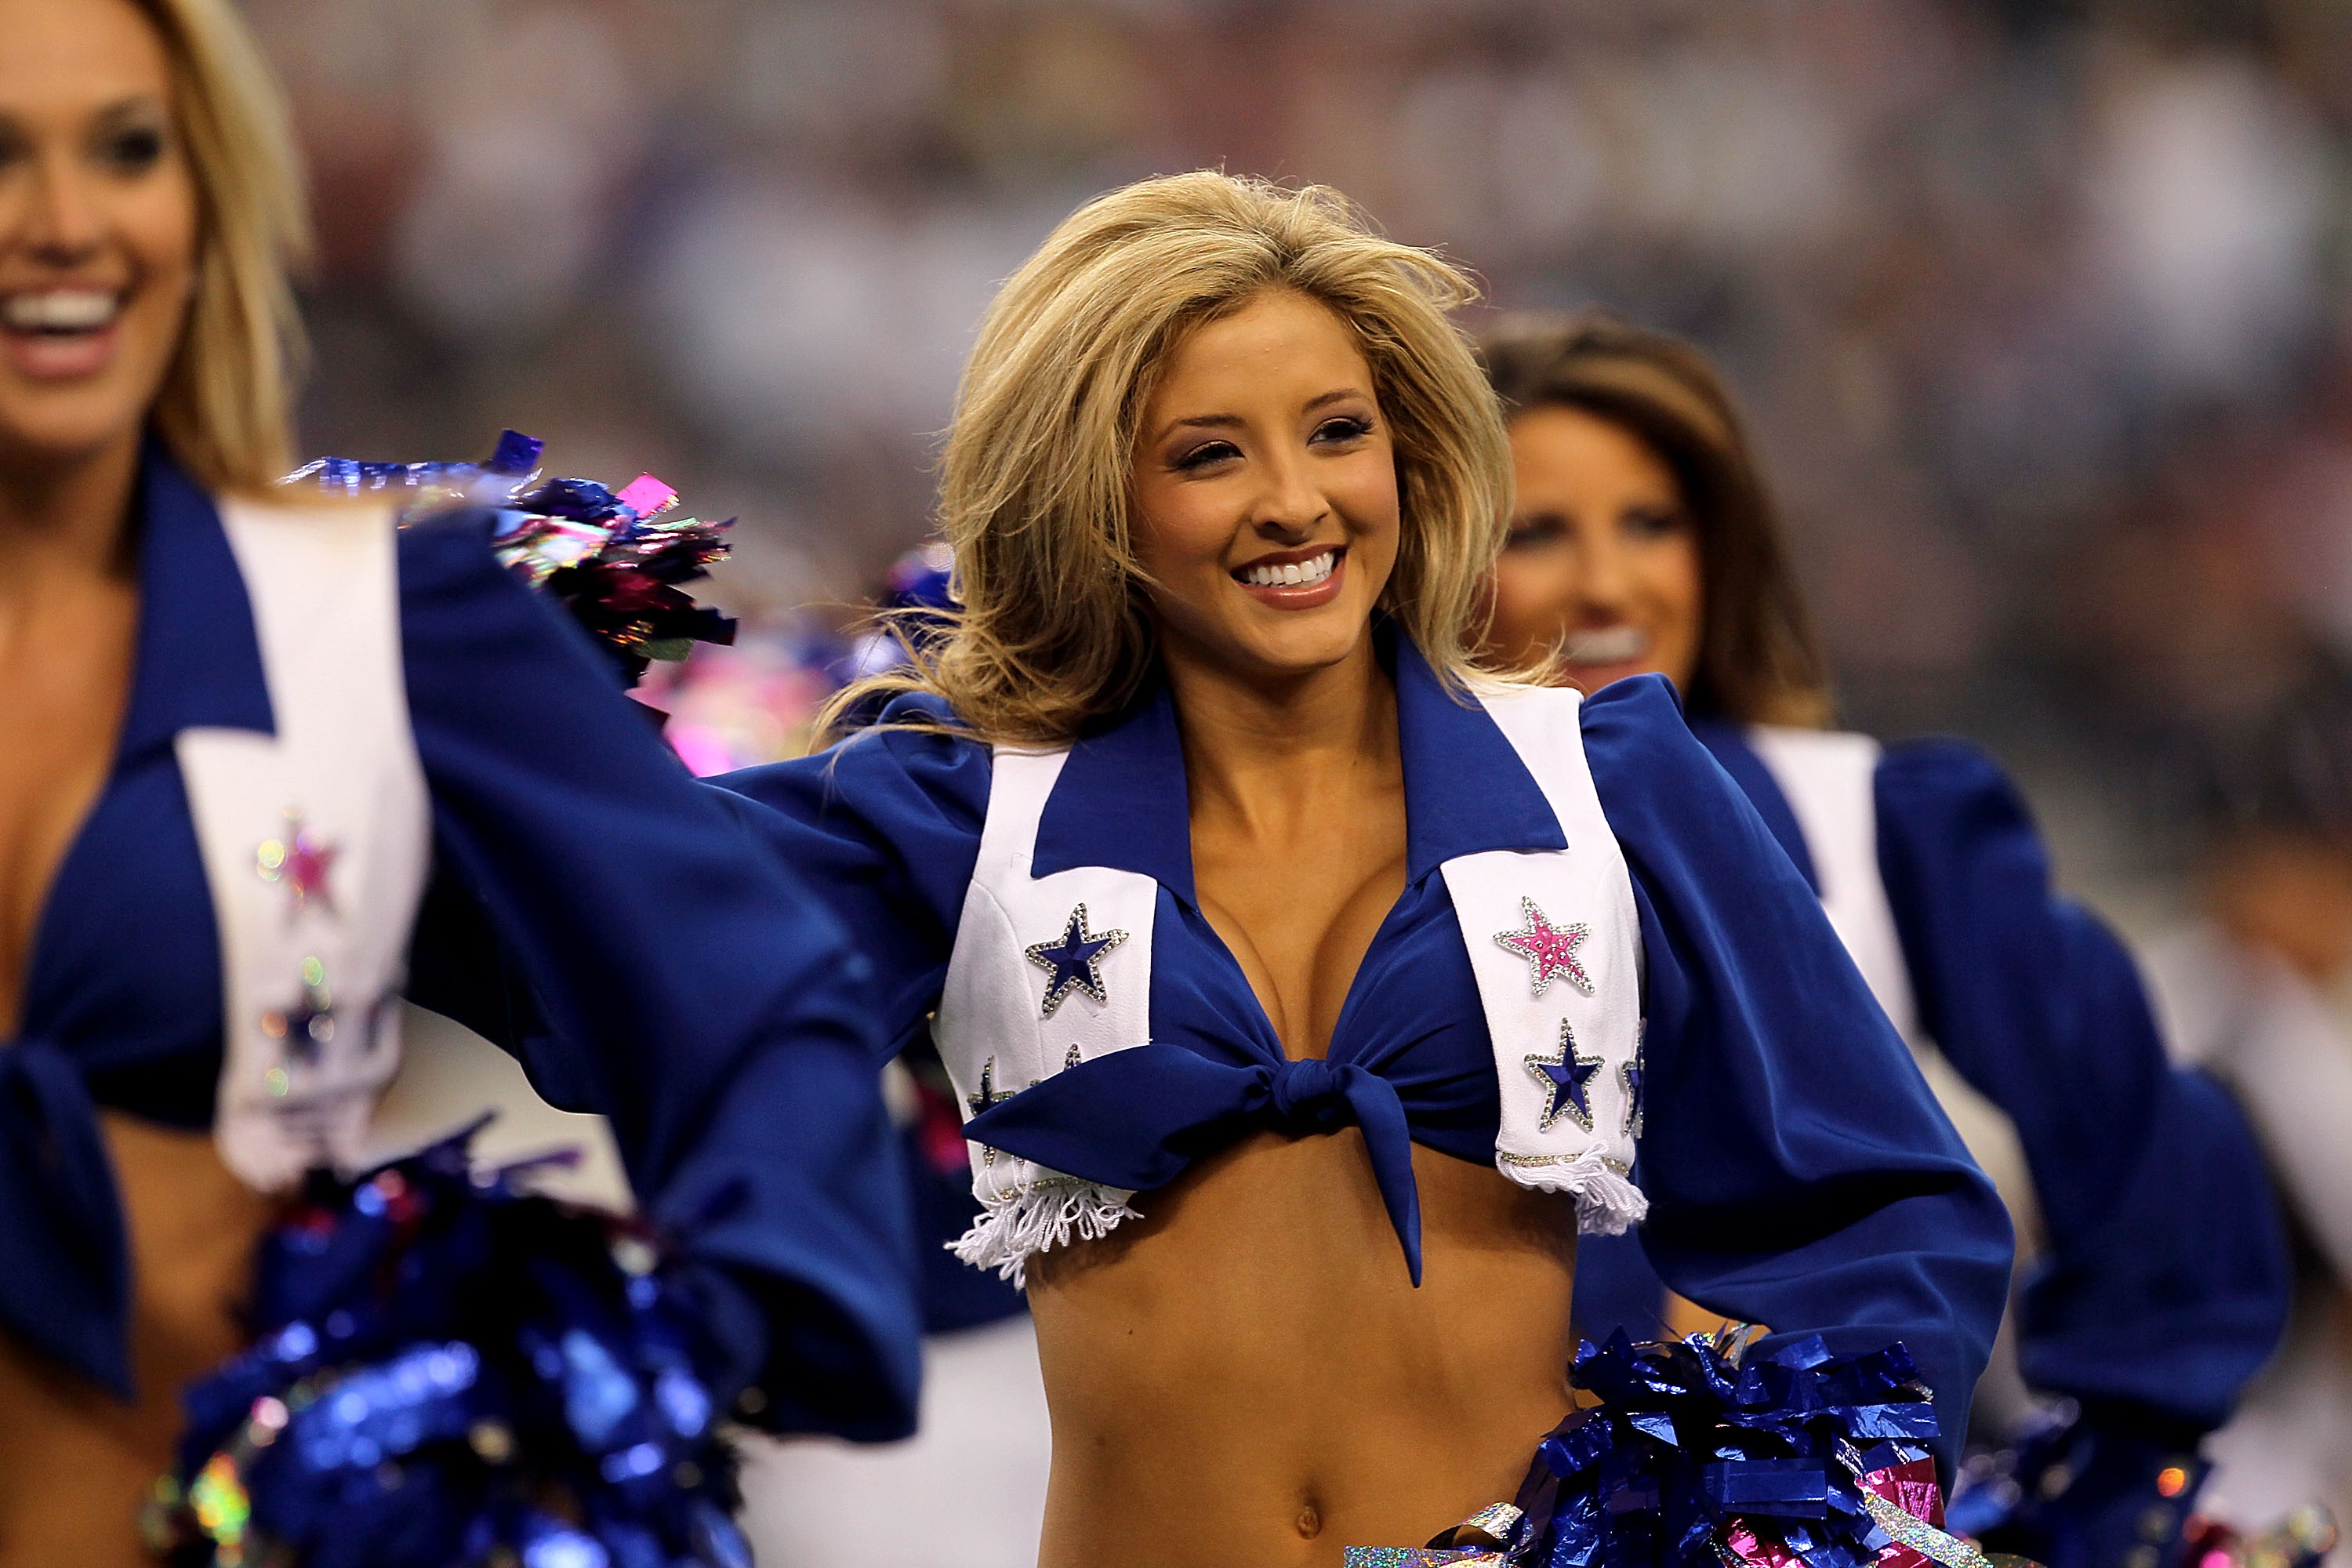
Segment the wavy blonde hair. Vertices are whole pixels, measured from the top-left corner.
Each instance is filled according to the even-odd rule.
[[[1336,190],[1199,172],[1140,182],[1093,200],[1064,221],[995,296],[962,377],[941,469],[939,528],[953,552],[954,610],[911,639],[912,664],[856,684],[826,710],[823,730],[900,691],[929,691],[945,699],[967,731],[989,742],[1052,744],[1073,740],[1086,721],[1123,709],[1150,674],[1156,649],[1133,538],[1132,466],[1138,423],[1160,372],[1186,332],[1269,290],[1290,289],[1325,304],[1354,331],[1393,437],[1403,515],[1396,565],[1380,601],[1442,675],[1460,684],[1474,678],[1480,584],[1507,529],[1512,471],[1497,400],[1448,311],[1476,296],[1470,279],[1436,255],[1384,239]]]
[[[164,45],[173,78],[174,116],[199,199],[200,226],[194,290],[181,341],[152,411],[152,421],[176,458],[200,484],[214,491],[261,489],[289,470],[292,387],[304,353],[302,329],[288,274],[310,258],[310,237],[303,182],[285,100],[268,67],[230,0],[134,0]]]

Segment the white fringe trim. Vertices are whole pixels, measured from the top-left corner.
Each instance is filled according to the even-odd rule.
[[[992,1198],[964,1236],[946,1246],[961,1261],[977,1268],[993,1268],[1000,1277],[1019,1288],[1025,1288],[1025,1261],[1031,1255],[1078,1240],[1095,1240],[1106,1236],[1124,1220],[1142,1217],[1129,1203],[1133,1192],[1112,1189],[1070,1178],[1038,1181],[1021,1190]]]
[[[1576,1202],[1580,1235],[1619,1236],[1646,1218],[1648,1200],[1630,1178],[1629,1169],[1595,1144],[1574,1156],[1521,1156],[1497,1151],[1496,1162],[1506,1173],[1521,1184],[1539,1190],[1571,1193]]]

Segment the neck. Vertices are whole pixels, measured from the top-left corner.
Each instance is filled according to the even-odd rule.
[[[1350,781],[1395,776],[1402,767],[1393,687],[1367,633],[1346,659],[1328,668],[1276,680],[1242,675],[1164,643],[1163,663],[1179,718],[1192,813],[1235,817],[1254,827],[1276,832],[1337,797]]]
[[[139,468],[140,438],[135,432],[83,456],[63,460],[11,462],[0,458],[0,550],[8,564],[0,576],[0,600],[23,603],[64,577],[116,576],[127,569],[130,511]]]

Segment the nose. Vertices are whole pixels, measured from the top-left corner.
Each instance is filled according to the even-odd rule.
[[[1588,529],[1579,530],[1573,597],[1586,613],[1612,618],[1626,610],[1632,596],[1632,579],[1624,552],[1612,529]]]
[[[1285,452],[1265,466],[1265,484],[1254,500],[1249,515],[1251,527],[1263,538],[1292,543],[1304,542],[1330,510],[1326,497],[1313,482],[1302,456]]]
[[[61,148],[36,160],[20,205],[5,228],[5,237],[32,253],[35,258],[49,266],[70,267],[88,260],[102,244],[103,229],[89,173],[80,166],[81,161]]]

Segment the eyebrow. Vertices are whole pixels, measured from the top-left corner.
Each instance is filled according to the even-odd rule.
[[[1160,432],[1156,439],[1162,439],[1179,429],[1200,428],[1221,429],[1240,428],[1247,423],[1240,416],[1230,414],[1213,414],[1189,416],[1170,421]],[[1353,398],[1370,397],[1370,394],[1360,388],[1343,387],[1328,391],[1308,401],[1301,411],[1310,413],[1333,404]]]
[[[101,125],[147,118],[152,115],[163,115],[166,111],[166,104],[160,95],[151,92],[141,92],[111,102],[98,111],[94,117]]]

